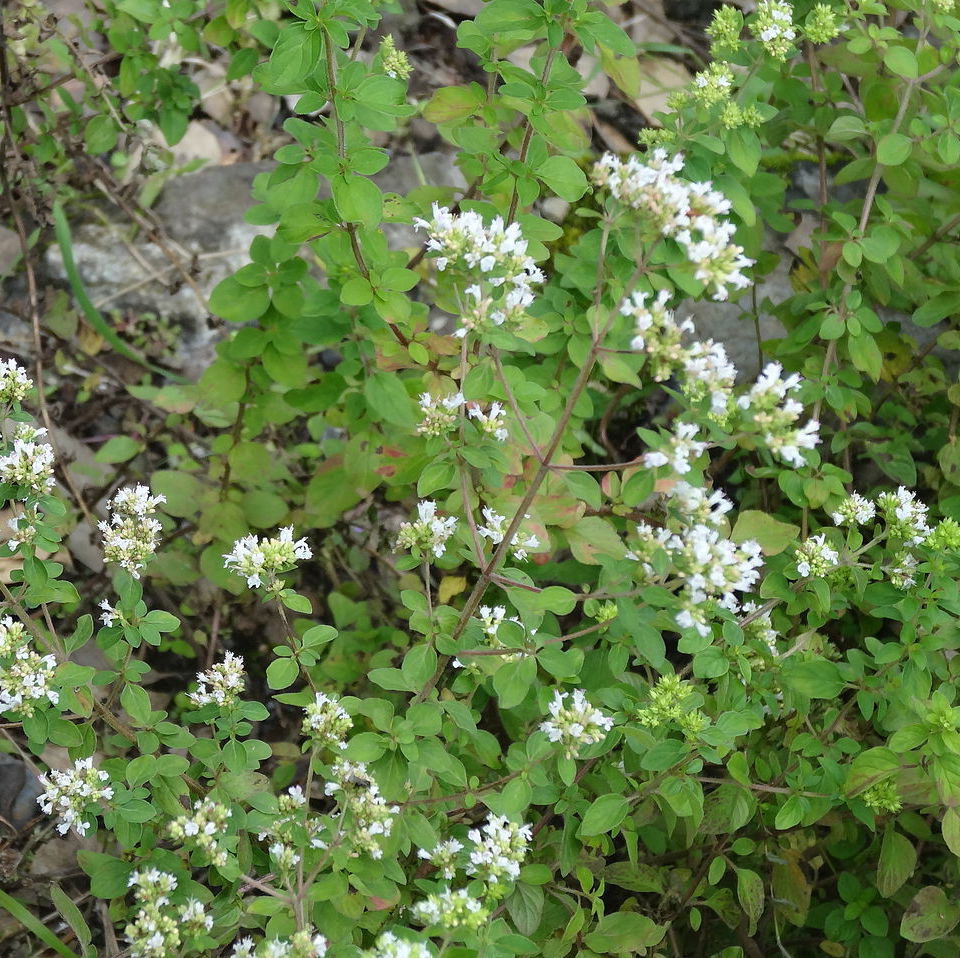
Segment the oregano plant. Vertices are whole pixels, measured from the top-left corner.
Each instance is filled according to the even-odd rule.
[[[104,495],[95,525],[56,481],[64,469],[43,426],[44,386],[12,358],[0,367],[4,424],[0,492],[13,515],[2,555],[14,561],[0,619],[0,699],[5,747],[36,775],[44,841],[80,839],[71,889],[50,887],[57,925],[12,881],[0,902],[28,933],[67,958],[391,956],[646,955],[724,958],[814,954],[870,958],[955,954],[960,816],[960,708],[956,704],[960,495],[956,491],[957,282],[954,96],[960,28],[951,3],[759,1],[751,12],[721,5],[707,28],[711,58],[626,156],[593,149],[581,56],[591,56],[627,93],[639,48],[606,7],[581,0],[491,0],[457,26],[457,43],[486,78],[410,97],[411,62],[397,37],[376,38],[384,5],[355,0],[229,5],[224,12],[125,2],[105,12],[134,39],[154,16],[165,40],[235,42],[256,87],[291,104],[274,168],[257,176],[248,221],[263,227],[244,266],[212,291],[210,310],[231,325],[198,383],[166,383],[145,375],[128,393],[165,412],[163,458],[138,445]],[[424,184],[403,196],[380,188],[392,157],[381,141],[415,116],[435,125],[466,185]],[[57,557],[79,521],[95,534],[106,571],[96,589]],[[162,67],[127,51],[148,73],[129,119],[176,125],[157,113]],[[719,332],[731,311],[757,332],[757,358],[742,362]],[[789,295],[761,302],[757,285],[781,267],[790,249]],[[784,335],[760,342],[760,313],[779,319]],[[420,246],[391,242],[396,223],[415,228]],[[551,197],[570,205],[559,222],[543,214]]]

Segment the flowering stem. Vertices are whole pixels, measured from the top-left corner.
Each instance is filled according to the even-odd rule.
[[[550,463],[561,443],[575,408],[588,383],[599,353],[599,347],[618,315],[616,310],[611,308],[605,322],[596,329],[592,341],[591,348],[575,381],[567,401],[544,453],[538,469],[488,565],[482,569],[477,582],[465,603],[451,637],[454,643],[460,638],[469,620],[479,605],[499,565],[505,557],[522,522],[550,470]],[[593,307],[598,308],[602,296],[607,247],[611,226],[610,220],[604,220],[597,266],[597,283]],[[414,698],[414,703],[423,702],[434,688],[449,664],[450,656],[444,656],[440,661],[434,674]],[[643,273],[642,263],[631,281],[631,286]]]
[[[312,691],[316,692],[317,688],[309,672],[300,659],[298,650],[299,638],[294,631],[286,613],[286,610],[281,600],[277,598],[276,602],[285,630],[287,642],[291,649],[293,656],[297,663],[302,674],[310,686]]]

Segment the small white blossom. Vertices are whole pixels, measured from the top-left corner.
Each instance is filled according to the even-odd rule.
[[[483,629],[486,634],[489,638],[496,638],[500,626],[505,618],[506,612],[506,608],[502,606],[490,607],[482,605],[479,609],[479,615]]]
[[[212,704],[225,708],[229,708],[236,704],[245,687],[244,659],[229,651],[225,655],[223,662],[215,664],[210,670],[197,674],[198,689],[187,696],[197,708]]]
[[[477,532],[481,537],[489,539],[494,546],[499,545],[503,540],[509,524],[506,517],[497,513],[489,507],[483,507],[482,512],[488,525],[478,527]],[[511,540],[510,551],[518,560],[523,561],[527,559],[529,550],[536,550],[540,544],[538,537],[533,534],[518,529]],[[530,519],[528,514],[524,517]]]
[[[160,523],[153,516],[157,506],[166,501],[163,496],[151,496],[149,488],[141,485],[119,489],[107,506],[111,513],[110,522],[100,520],[98,527],[104,538],[104,557],[106,561],[116,563],[136,578],[140,578],[140,572],[156,550],[159,535],[162,530]]]
[[[916,584],[915,574],[918,564],[917,558],[908,552],[899,552],[895,558],[895,565],[887,570],[891,583],[897,588],[905,591]]]
[[[55,706],[59,701],[59,693],[52,686],[57,663],[55,657],[50,654],[41,655],[25,644],[15,649],[7,664],[0,663],[0,713],[15,712],[25,717],[33,716],[37,706],[45,700]]]
[[[493,437],[498,441],[503,442],[508,439],[509,433],[504,424],[505,410],[501,402],[495,401],[491,404],[489,411],[485,413],[476,405],[470,405],[468,412],[469,416],[477,421],[477,425],[482,433]]]
[[[411,522],[401,523],[397,543],[399,548],[416,549],[423,553],[431,552],[437,558],[442,557],[446,550],[446,543],[456,531],[458,520],[454,517],[441,518],[437,514],[436,503],[430,499],[418,503],[418,518]]]
[[[540,728],[552,742],[560,743],[567,758],[575,758],[583,747],[602,742],[613,725],[613,719],[589,703],[583,690],[578,689],[571,693],[564,693],[556,690],[549,706],[550,719],[542,723]]]
[[[54,451],[50,444],[38,441],[47,434],[46,429],[34,427],[20,422],[16,427],[11,450],[6,456],[0,457],[0,480],[21,487],[26,491],[14,497],[19,500],[46,493],[54,484]]]
[[[521,865],[527,853],[532,836],[532,829],[528,824],[519,825],[509,821],[505,816],[491,815],[480,829],[471,829],[468,833],[468,839],[474,846],[469,853],[469,862],[466,869],[468,875],[474,876],[493,886],[516,879],[519,875]]]
[[[93,768],[92,757],[76,760],[73,769],[63,770],[53,770],[47,775],[40,775],[39,780],[46,790],[36,799],[44,813],[57,815],[60,819],[57,825],[57,831],[64,835],[72,826],[78,835],[85,836],[93,825],[87,818],[87,810],[91,804],[112,800],[114,792],[107,773]]]
[[[457,857],[464,847],[462,843],[455,839],[451,839],[438,843],[432,850],[418,849],[418,857],[432,862],[444,879],[451,880],[455,877],[457,866]]]
[[[410,910],[411,915],[416,922],[429,927],[438,927],[451,931],[461,928],[477,929],[487,921],[489,912],[480,901],[470,896],[466,889],[456,890],[445,889],[437,893],[428,895],[426,899],[412,906]]]
[[[670,503],[678,509],[685,523],[689,525],[704,524],[718,528],[724,521],[724,517],[733,507],[732,501],[720,490],[709,491],[700,487],[695,487],[682,480],[677,482],[669,491]]]
[[[454,428],[458,422],[459,412],[465,401],[461,392],[451,396],[435,399],[428,391],[420,395],[419,400],[422,417],[421,421],[417,428],[418,434],[432,436],[440,436]]]
[[[768,54],[779,61],[785,60],[796,38],[796,32],[793,25],[793,6],[784,0],[758,0],[755,17],[750,26],[755,37],[762,42]]]
[[[344,710],[335,696],[329,696],[321,692],[316,692],[314,701],[306,706],[302,730],[304,735],[312,737],[315,744],[336,750],[342,750],[348,747],[344,737],[353,724],[349,714]]]
[[[683,360],[683,393],[692,404],[710,398],[710,416],[722,424],[726,421],[731,403],[731,395],[737,375],[736,367],[729,361],[724,345],[711,340],[694,342],[686,351]]]
[[[305,538],[293,540],[293,526],[281,528],[279,537],[261,540],[254,534],[235,541],[233,552],[223,555],[225,569],[234,571],[246,578],[248,587],[254,588],[264,585],[274,589],[279,587],[278,575],[293,569],[298,561],[311,559],[312,552]]]
[[[825,534],[821,533],[810,537],[798,547],[796,553],[798,574],[802,577],[822,577],[839,563],[839,554],[825,542]]]
[[[506,325],[510,327],[519,325],[534,298],[532,288],[545,280],[544,274],[527,254],[527,246],[518,224],[505,225],[501,217],[494,218],[489,225],[485,225],[481,215],[474,210],[455,215],[447,208],[434,203],[430,222],[419,218],[414,221],[415,228],[428,230],[430,236],[426,249],[440,254],[434,261],[441,272],[449,268],[462,270],[478,280],[464,291],[461,336],[470,330],[482,331]]]
[[[707,450],[709,444],[693,439],[698,433],[698,427],[693,423],[677,422],[673,434],[663,446],[656,450],[644,454],[643,461],[646,466],[653,468],[669,464],[677,474],[687,474],[691,469],[692,461],[698,458]]]
[[[807,464],[801,450],[815,448],[820,442],[818,421],[812,419],[799,429],[794,425],[804,410],[802,404],[789,395],[800,388],[801,380],[796,373],[783,378],[783,366],[779,363],[768,363],[748,393],[739,398],[738,405],[758,430],[767,448],[784,461],[799,468]]]
[[[170,909],[169,894],[177,888],[176,876],[151,868],[135,872],[129,877],[128,886],[135,889],[139,909],[132,922],[125,927],[124,934],[130,943],[130,955],[134,958],[165,958],[178,952],[182,943],[181,924],[176,913]]]
[[[28,376],[25,370],[12,359],[8,360],[0,360],[0,405],[9,406],[22,401],[33,387],[33,382]]]
[[[390,836],[395,818],[399,813],[399,807],[387,804],[365,764],[340,760],[331,768],[334,780],[325,784],[325,794],[336,797],[341,806],[351,814],[352,822],[348,835],[356,850],[365,852],[375,859],[383,857],[382,841]]]
[[[432,953],[427,945],[420,942],[411,941],[399,938],[391,932],[384,932],[377,940],[373,948],[362,952],[362,958],[432,958]]]
[[[630,348],[647,353],[653,379],[659,383],[672,377],[676,369],[684,360],[686,352],[682,345],[684,334],[692,334],[696,331],[693,324],[688,318],[677,324],[673,311],[667,308],[670,297],[669,290],[661,290],[653,302],[647,305],[648,293],[635,292],[621,304],[620,314],[634,319],[635,332]]]
[[[931,532],[927,522],[928,516],[928,508],[917,500],[914,493],[901,486],[896,493],[885,492],[878,497],[877,504],[887,525],[887,531],[891,537],[904,540],[907,545],[920,545]]]
[[[852,527],[864,524],[874,519],[876,512],[875,503],[854,492],[840,504],[836,512],[832,513],[832,519],[837,526],[847,525]]]
[[[226,864],[228,857],[226,849],[220,844],[220,840],[224,837],[227,823],[231,816],[230,809],[205,797],[194,804],[192,812],[180,816],[170,823],[167,830],[171,838],[180,843],[201,849],[210,859],[213,864],[219,867]]]
[[[200,934],[212,930],[214,922],[212,915],[208,914],[203,903],[195,898],[191,898],[180,908],[180,921],[194,934]]]

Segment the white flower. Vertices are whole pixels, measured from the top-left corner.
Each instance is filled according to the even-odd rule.
[[[503,540],[509,524],[506,517],[497,513],[489,507],[483,507],[482,512],[487,524],[486,526],[479,526],[477,532],[481,537],[489,539],[494,546],[499,545]],[[519,528],[512,538],[509,549],[520,562],[526,560],[528,556],[528,551],[538,548],[540,544],[538,537],[533,534],[522,532]],[[530,519],[529,513],[524,517]]]
[[[430,500],[418,502],[418,519],[401,524],[398,536],[398,547],[418,550],[425,553],[431,551],[436,558],[442,557],[446,550],[446,543],[457,530],[457,519],[453,517],[442,518],[437,515],[436,503]]]
[[[245,689],[244,659],[229,651],[225,655],[223,662],[215,664],[210,670],[197,674],[198,689],[188,695],[192,703],[199,708],[213,703],[221,708],[233,707]]]
[[[590,705],[583,690],[578,689],[571,693],[563,693],[556,689],[549,708],[551,718],[541,724],[540,728],[552,742],[561,743],[566,758],[575,758],[583,747],[602,742],[614,724],[612,718]],[[569,705],[566,699],[571,699]]]
[[[418,857],[432,862],[437,868],[443,879],[452,880],[455,876],[457,865],[457,854],[465,848],[462,843],[455,839],[451,839],[438,843],[432,850],[418,849]]]
[[[260,540],[256,535],[249,535],[236,541],[232,552],[223,555],[224,565],[227,570],[236,572],[246,578],[248,587],[255,588],[265,584],[271,588],[279,588],[279,574],[292,570],[298,561],[310,559],[313,555],[305,538],[293,540],[293,526],[281,528],[279,537]]]
[[[45,700],[55,706],[59,701],[59,693],[52,686],[57,663],[55,657],[50,654],[41,655],[24,643],[12,651],[12,660],[0,668],[0,713],[16,712],[25,717],[32,716],[38,704]]]
[[[526,856],[532,836],[531,826],[525,824],[521,825],[511,822],[505,816],[491,815],[481,829],[471,829],[468,833],[468,839],[474,845],[469,854],[469,862],[466,869],[468,875],[475,876],[492,885],[514,880],[519,876],[521,864]]]
[[[466,889],[456,890],[445,889],[437,893],[428,895],[426,899],[412,906],[410,910],[412,918],[422,925],[439,927],[450,931],[460,928],[476,929],[486,922],[489,912],[480,901],[470,896]]]
[[[428,391],[418,397],[422,415],[421,421],[417,428],[418,434],[433,436],[439,436],[455,427],[458,420],[459,412],[465,401],[462,392],[451,396],[435,399]]]
[[[231,816],[231,812],[229,808],[208,798],[204,798],[194,804],[192,812],[183,814],[170,823],[167,829],[168,833],[175,841],[198,848],[208,856],[213,864],[219,867],[225,865],[228,859],[227,851],[219,842],[225,835],[227,823]]]
[[[8,360],[0,360],[0,405],[8,406],[23,400],[28,392],[33,388],[33,382],[28,376],[25,370],[12,359]]]
[[[495,638],[506,614],[506,608],[502,606],[490,607],[482,605],[479,609],[479,615],[484,631],[489,638]]]
[[[877,502],[887,526],[888,536],[904,540],[907,545],[918,545],[924,541],[931,531],[927,523],[928,515],[928,508],[916,499],[916,495],[901,485],[895,493],[884,492],[878,497]]]
[[[851,527],[864,524],[874,519],[876,512],[875,503],[854,492],[840,504],[836,512],[832,513],[832,519],[837,526],[847,525]]]
[[[691,470],[691,463],[707,450],[708,444],[694,439],[698,432],[698,427],[694,424],[677,421],[674,433],[666,443],[658,449],[643,455],[643,464],[653,468],[669,464],[677,474],[685,474]]]
[[[46,790],[36,800],[45,814],[57,814],[60,819],[57,825],[57,831],[64,835],[71,827],[83,838],[94,824],[86,819],[87,808],[94,803],[108,801],[113,798],[113,787],[108,784],[110,777],[105,771],[93,769],[92,757],[76,760],[73,769],[63,770],[53,770],[47,775],[40,775],[39,780]]]
[[[344,737],[353,725],[352,719],[339,703],[336,697],[317,692],[314,701],[305,707],[305,717],[302,728],[303,734],[313,737],[315,744],[337,750],[342,750],[348,747]]]
[[[723,517],[733,508],[733,502],[720,490],[709,491],[700,487],[695,487],[682,480],[676,482],[669,491],[670,503],[676,506],[686,524],[704,524],[718,528],[724,521]]]
[[[493,437],[498,441],[503,442],[507,440],[509,435],[503,421],[505,410],[501,402],[493,401],[489,410],[486,414],[476,405],[469,406],[468,415],[477,420],[477,425],[482,433]]]
[[[897,588],[905,591],[916,584],[915,574],[918,564],[917,558],[908,552],[899,552],[895,558],[895,565],[887,570],[891,583]]]
[[[454,214],[447,208],[434,203],[432,220],[416,219],[413,226],[418,229],[426,229],[430,234],[426,249],[441,254],[434,260],[439,270],[456,269],[473,275],[479,280],[464,290],[461,336],[474,329],[482,331],[505,325],[514,326],[521,322],[527,309],[534,299],[532,286],[541,284],[545,277],[526,252],[528,243],[523,238],[518,224],[505,225],[501,217],[495,218],[486,226],[480,214],[474,211]]]
[[[391,932],[384,932],[377,940],[373,949],[362,952],[362,958],[432,958],[432,953],[426,944],[399,938]]]
[[[839,563],[839,554],[825,542],[825,534],[821,533],[810,537],[798,547],[796,553],[798,574],[803,578],[812,577],[822,577]]]
[[[365,764],[340,760],[331,768],[334,780],[325,784],[325,794],[336,797],[341,806],[351,814],[352,822],[348,832],[350,840],[356,849],[364,851],[376,860],[383,857],[382,841],[391,835],[394,819],[399,813],[399,806],[388,806]]]
[[[669,379],[687,354],[681,344],[684,334],[692,334],[696,331],[693,324],[688,318],[677,324],[673,311],[667,308],[670,297],[669,290],[661,290],[651,305],[647,305],[648,293],[635,292],[621,304],[620,313],[633,319],[635,324],[635,334],[631,342],[631,349],[647,352],[653,379],[658,382]]]
[[[46,429],[34,427],[24,423],[18,423],[15,431],[12,448],[8,454],[0,459],[0,480],[23,488],[26,491],[13,497],[21,501],[32,496],[45,494],[54,484],[54,452],[52,446],[47,443],[37,441],[46,435]]]
[[[784,0],[757,0],[756,15],[750,26],[754,36],[762,42],[768,54],[775,59],[783,61],[797,36],[793,24],[793,6]]]
[[[106,561],[117,563],[135,578],[140,578],[140,572],[156,550],[159,535],[162,530],[161,523],[152,517],[157,505],[166,501],[163,496],[151,496],[148,486],[139,485],[118,490],[106,507],[112,513],[109,522],[103,521],[98,522],[98,527],[104,538],[104,557]]]

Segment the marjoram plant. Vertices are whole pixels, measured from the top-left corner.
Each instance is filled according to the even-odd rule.
[[[750,13],[721,5],[708,28],[712,57],[630,156],[592,154],[580,51],[629,93],[637,79],[637,46],[600,5],[581,0],[490,0],[456,32],[488,80],[441,88],[420,104],[407,95],[411,64],[392,39],[360,57],[383,6],[364,0],[294,1],[253,34],[270,52],[251,70],[255,86],[296,104],[273,170],[258,177],[249,220],[264,227],[245,266],[213,291],[211,311],[236,326],[198,384],[129,387],[208,443],[203,456],[172,442],[164,468],[112,489],[98,530],[111,581],[107,594],[82,594],[53,557],[77,517],[55,487],[55,453],[32,418],[29,375],[11,359],[0,372],[6,426],[0,493],[16,513],[3,554],[20,558],[0,619],[0,705],[7,742],[44,771],[39,806],[58,831],[83,837],[77,857],[95,913],[57,888],[50,898],[73,933],[56,950],[69,958],[112,955],[111,939],[133,958],[337,958],[645,955],[684,958],[955,956],[960,945],[960,707],[956,703],[960,558],[957,352],[960,263],[953,231],[960,221],[960,23],[951,0],[758,0]],[[418,115],[437,126],[468,187],[427,184],[402,197],[371,180],[391,159],[371,138]],[[758,346],[757,369],[736,368],[708,319],[733,300],[747,323],[771,312],[786,332]],[[757,285],[781,263],[775,234],[793,234],[792,296],[758,303]],[[164,694],[148,691],[143,676],[161,659],[197,675]],[[204,669],[182,664],[207,638],[214,593],[222,648]],[[391,249],[383,224],[415,225],[421,249]],[[180,123],[139,97],[130,122]],[[538,200],[554,195],[572,205],[562,224],[544,218]],[[149,4],[123,0],[116,15],[141,21]],[[174,615],[154,585],[186,596]],[[795,188],[800,173],[815,178],[814,198]],[[910,337],[938,324],[924,353]],[[100,667],[76,659],[90,645]]]

